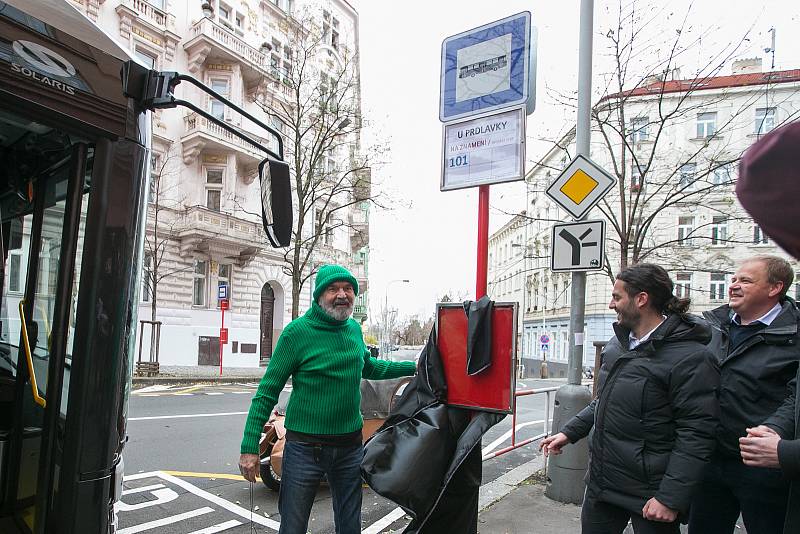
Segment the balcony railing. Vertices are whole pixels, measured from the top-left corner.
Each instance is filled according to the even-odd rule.
[[[169,22],[171,22],[170,18],[166,12],[158,8],[143,0],[124,0],[120,3],[138,13],[140,17],[146,19],[154,24],[163,28],[167,27]]]
[[[191,27],[189,35],[189,39],[191,40],[199,36],[204,36],[228,51],[234,58],[240,58],[259,70],[264,74],[270,74],[268,66],[267,56],[248,44],[229,30],[217,24],[209,18],[203,18]]]
[[[184,137],[197,133],[206,135],[222,142],[229,147],[243,152],[260,161],[264,156],[248,143],[219,126],[199,115],[195,113],[191,113],[184,117],[185,127]],[[265,139],[256,136],[246,131],[248,136],[252,138],[256,141],[276,151],[276,141],[272,137]]]

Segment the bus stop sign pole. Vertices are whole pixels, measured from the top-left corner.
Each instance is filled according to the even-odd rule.
[[[488,262],[488,240],[489,218],[489,200],[490,194],[489,185],[480,185],[479,190],[478,225],[477,252],[476,291],[476,301],[487,294]]]

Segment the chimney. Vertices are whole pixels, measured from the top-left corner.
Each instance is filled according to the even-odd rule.
[[[759,73],[762,72],[762,60],[759,56],[754,58],[746,58],[734,61],[732,65],[732,75],[755,73]]]

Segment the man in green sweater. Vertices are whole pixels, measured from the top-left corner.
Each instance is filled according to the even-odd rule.
[[[341,266],[327,265],[320,268],[316,278],[312,306],[303,316],[291,322],[280,336],[265,374],[251,403],[241,444],[240,471],[247,480],[254,483],[259,469],[259,442],[262,429],[288,379],[292,376],[292,392],[286,410],[285,426],[287,430],[278,507],[281,518],[279,534],[306,534],[309,517],[318,485],[325,474],[331,490],[336,534],[356,534],[361,532],[360,512],[362,499],[360,469],[363,452],[361,431],[363,424],[360,408],[360,379],[387,379],[413,375],[416,369],[414,362],[390,362],[372,358],[364,343],[360,326],[351,316],[359,285],[351,273]]]

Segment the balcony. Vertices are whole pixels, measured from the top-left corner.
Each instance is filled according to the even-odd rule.
[[[226,213],[213,211],[201,206],[193,206],[185,213],[181,231],[177,231],[177,237],[180,242],[181,255],[185,257],[198,252],[208,254],[213,257],[224,259],[233,259],[240,265],[246,265],[261,250],[266,248],[263,244],[266,240],[260,222],[250,221],[238,218]]]
[[[180,38],[175,32],[175,16],[155,6],[144,0],[122,0],[115,9],[120,19],[119,31],[122,38],[126,41],[130,39],[130,34],[133,33],[146,40],[152,45],[163,50],[165,60],[170,63],[173,59],[175,50]]]
[[[184,117],[185,132],[181,138],[183,162],[188,165],[197,158],[202,151],[207,150],[236,153],[238,159],[245,165],[252,165],[261,161],[264,157],[255,147],[202,116],[195,113],[191,113]],[[263,139],[249,132],[243,131],[251,138],[269,148],[276,150],[276,142],[273,138]]]
[[[263,82],[265,77],[272,81],[272,75],[269,65],[268,56],[248,44],[231,30],[219,24],[208,18],[203,18],[194,24],[190,29],[187,36],[189,40],[183,45],[188,57],[188,68],[191,73],[196,74],[208,59],[218,61],[238,63],[242,65],[242,76],[247,87],[257,86]]]

